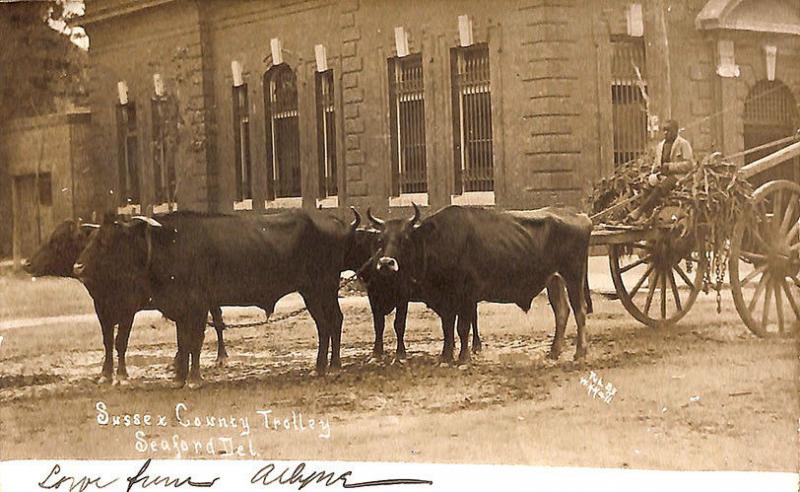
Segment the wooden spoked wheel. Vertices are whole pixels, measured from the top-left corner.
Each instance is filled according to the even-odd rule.
[[[609,246],[609,258],[612,277],[618,295],[626,310],[637,320],[653,328],[661,328],[673,325],[687,313],[695,301],[701,289],[706,266],[705,262],[698,261],[698,254],[693,252],[695,242],[688,239],[671,238],[671,234],[665,233],[662,239],[624,244],[613,244]]]
[[[732,294],[737,310],[746,326],[755,334],[762,337],[784,333],[796,327],[800,316],[800,185],[790,181],[780,180],[767,183],[758,188],[754,194],[756,213],[754,220],[741,222],[736,225],[732,239],[729,266]]]

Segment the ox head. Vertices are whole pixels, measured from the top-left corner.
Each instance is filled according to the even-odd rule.
[[[375,248],[378,252],[375,263],[375,267],[378,272],[387,276],[410,272],[413,267],[414,259],[416,255],[416,247],[414,237],[414,232],[420,224],[421,213],[417,205],[413,203],[414,215],[409,219],[402,219],[382,220],[372,215],[371,210],[367,210],[367,216],[372,226],[377,233]]]
[[[100,227],[96,224],[86,224],[70,220],[66,220],[57,226],[32,257],[23,263],[23,270],[35,277],[42,276],[52,276],[69,277],[73,276],[73,266],[82,250],[86,247],[92,234]]]
[[[146,232],[148,228],[161,229],[161,224],[154,219],[146,217],[133,217],[127,221],[118,220],[112,215],[107,215],[104,219],[103,223],[91,237],[87,246],[80,254],[73,267],[73,273],[84,283],[108,279],[115,279],[121,281],[130,281],[142,278],[146,278],[149,255]]]

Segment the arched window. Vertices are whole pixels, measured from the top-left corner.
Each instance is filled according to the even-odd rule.
[[[271,200],[277,198],[301,196],[301,178],[299,148],[298,102],[297,97],[296,76],[287,64],[272,66],[264,75],[263,83],[264,87],[266,126],[267,184],[267,198]]]
[[[743,117],[744,149],[749,149],[785,137],[793,135],[800,123],[797,104],[788,87],[783,82],[762,80],[755,84],[748,95],[745,104]],[[783,179],[796,180],[800,179],[800,159],[794,159],[758,175],[752,181],[755,185],[774,179]],[[752,162],[776,150],[774,147],[762,151],[749,154],[745,157],[746,163]]]

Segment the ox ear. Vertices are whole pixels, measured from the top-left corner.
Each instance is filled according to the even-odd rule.
[[[77,228],[77,232],[78,234],[88,238],[92,233],[100,228],[100,225],[96,224],[88,223],[79,223],[79,226]]]
[[[136,215],[138,216],[132,216],[131,221],[134,223],[140,221],[145,223],[152,227],[162,227],[162,224],[153,218],[152,217]]]
[[[436,230],[436,226],[434,222],[428,221],[421,221],[414,224],[412,231],[412,236],[417,237],[421,237],[422,235],[433,234]]]

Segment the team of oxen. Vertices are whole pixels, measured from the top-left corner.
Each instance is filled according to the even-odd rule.
[[[558,359],[571,306],[577,327],[575,359],[586,356],[585,316],[591,309],[587,279],[588,246],[592,226],[587,216],[563,207],[521,212],[507,212],[471,207],[449,206],[423,219],[416,205],[411,219],[382,220],[367,210],[368,224],[362,226],[360,214],[354,209],[351,224],[323,211],[292,210],[266,215],[208,214],[182,211],[151,217],[105,217],[101,225],[67,221],[57,226],[47,242],[23,266],[33,276],[50,275],[79,278],[91,295],[102,331],[105,355],[100,382],[113,381],[114,348],[118,358],[116,382],[127,381],[125,355],[135,314],[142,309],[157,309],[176,324],[178,349],[174,361],[176,386],[200,384],[200,356],[209,311],[218,335],[218,364],[226,359],[221,306],[260,306],[269,316],[280,298],[292,292],[300,293],[319,334],[316,370],[321,376],[330,367],[339,368],[343,316],[337,299],[342,271],[354,270],[364,281],[373,315],[375,335],[373,357],[382,357],[385,316],[395,309],[396,359],[406,358],[404,335],[409,301],[422,301],[440,316],[444,339],[441,362],[453,363],[456,331],[460,339],[459,363],[470,360],[469,335],[472,327],[472,350],[479,351],[477,302],[514,303],[527,312],[535,296],[546,289],[555,317],[555,335],[548,356]]]

